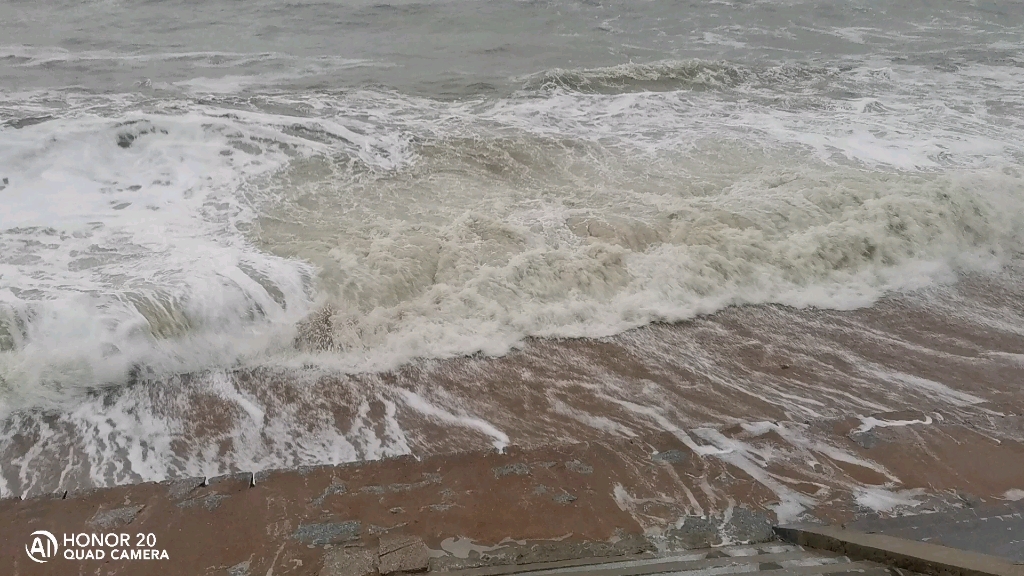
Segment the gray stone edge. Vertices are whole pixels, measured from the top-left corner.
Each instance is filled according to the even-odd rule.
[[[868,533],[830,526],[796,524],[798,525],[774,526],[774,531],[782,540],[802,546],[839,553],[855,560],[871,561],[932,576],[1024,576],[1024,566],[1014,564],[1003,558],[880,534]]]
[[[653,554],[644,553],[616,556],[574,558],[566,560],[525,564],[507,564],[450,570],[444,573],[452,576],[503,576],[519,572],[549,570],[634,561],[656,558]]]

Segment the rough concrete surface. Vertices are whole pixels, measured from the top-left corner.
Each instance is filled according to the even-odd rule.
[[[398,573],[410,573],[427,571],[429,564],[429,551],[421,539],[413,537],[400,535],[385,535],[380,538],[379,545],[379,571],[385,576]]]
[[[1024,576],[1024,565],[1015,564],[1004,558],[881,534],[871,534],[840,527],[803,524],[777,527],[776,531],[784,540],[798,545],[835,552],[852,558],[887,564],[897,568],[935,576]]]
[[[332,548],[325,553],[323,565],[317,576],[370,576],[378,574],[379,557],[376,551],[359,548]]]
[[[964,502],[964,508],[951,512],[912,515],[894,518],[869,518],[846,524],[848,528],[866,532],[883,534],[932,543],[963,550],[967,550],[1005,558],[1016,563],[1024,563],[1024,501],[992,503],[984,503],[975,495],[961,492],[956,495]]]

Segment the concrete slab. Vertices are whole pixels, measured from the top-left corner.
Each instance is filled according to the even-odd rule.
[[[957,512],[922,514],[897,518],[873,518],[847,523],[847,528],[869,533],[878,533],[951,547],[1005,558],[1018,563],[1024,563],[1024,502],[980,503],[971,494],[960,494],[967,507]]]
[[[385,535],[379,539],[379,572],[386,576],[391,574],[423,572],[428,570],[430,557],[429,552],[422,539],[414,537],[401,535]]]
[[[318,576],[374,576],[378,574],[378,555],[376,551],[360,548],[333,548],[325,554],[323,564]]]
[[[898,568],[935,576],[1024,576],[1024,565],[1017,565],[1004,558],[881,534],[871,534],[838,527],[814,525],[790,525],[777,527],[776,531],[784,540],[800,545],[842,554],[855,559],[873,561]]]
[[[523,576],[639,576],[651,574],[690,576],[718,576],[761,573],[765,576],[798,576],[854,574],[858,576],[892,576],[887,567],[873,562],[852,562],[849,558],[821,551],[805,550],[795,546],[766,546],[759,547],[742,546],[720,549],[703,549],[651,557],[610,559],[583,559],[574,561],[537,563],[517,566],[490,567],[448,572],[452,576],[494,576],[498,574],[512,574]]]

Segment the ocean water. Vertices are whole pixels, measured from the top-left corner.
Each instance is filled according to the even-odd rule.
[[[606,339],[652,323],[689,321],[739,305],[778,305],[811,310],[867,310],[884,297],[953,294],[966,277],[1013,286],[1024,244],[1024,7],[1013,1],[869,2],[783,1],[428,0],[424,2],[294,1],[50,0],[0,3],[0,369],[0,494],[23,494],[188,474],[378,457],[426,446],[403,422],[402,412],[476,431],[500,446],[516,439],[443,388],[430,401],[408,386],[384,382],[370,401],[296,383],[292,394],[260,395],[280,384],[240,385],[238,374],[267,374],[300,382],[391,374],[450,359],[498,357],[557,338]],[[1021,314],[977,305],[976,323],[1021,336]],[[614,434],[622,425],[596,415],[595,427]],[[226,407],[212,416],[202,398],[215,398]],[[981,402],[951,394],[952,405]],[[558,399],[563,415],[577,409]]]

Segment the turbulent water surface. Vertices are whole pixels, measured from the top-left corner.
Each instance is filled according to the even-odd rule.
[[[604,408],[582,418],[571,394],[551,391],[569,381],[585,381],[596,398],[635,415],[641,404],[669,410],[652,421],[722,422],[751,416],[714,409],[672,414],[663,394],[637,389],[551,338],[583,336],[583,347],[652,323],[686,321],[736,305],[783,305],[797,309],[868,310],[882,297],[909,297],[935,314],[1011,337],[1024,337],[1018,286],[1024,230],[1024,9],[1014,1],[875,2],[531,0],[321,1],[21,0],[0,3],[0,397],[0,496],[182,475],[378,457],[426,447],[431,433],[406,423],[408,413],[500,445],[518,438],[498,414],[524,408],[512,398],[488,415],[483,398],[501,397],[501,383],[480,373],[517,368],[487,360],[444,364],[446,357],[527,355],[521,364],[550,369],[532,379],[549,410],[606,433],[631,435],[630,425]],[[755,382],[711,328],[691,324],[691,348],[659,345],[672,337],[616,336],[639,367],[678,353],[692,375],[732,387]],[[791,330],[784,344],[820,358],[815,329],[838,321],[809,313],[782,321],[772,306],[750,309],[748,319],[765,338]],[[791,402],[778,416],[828,415],[822,396],[771,385],[766,401]],[[914,376],[851,355],[865,390],[897,389]],[[1022,350],[988,351],[986,373],[1021,382]],[[952,407],[982,401],[926,379]],[[843,339],[869,338],[879,328],[852,322]],[[886,408],[884,398],[851,401],[850,411]],[[553,427],[536,442],[580,437]],[[448,384],[421,390],[410,372]]]

